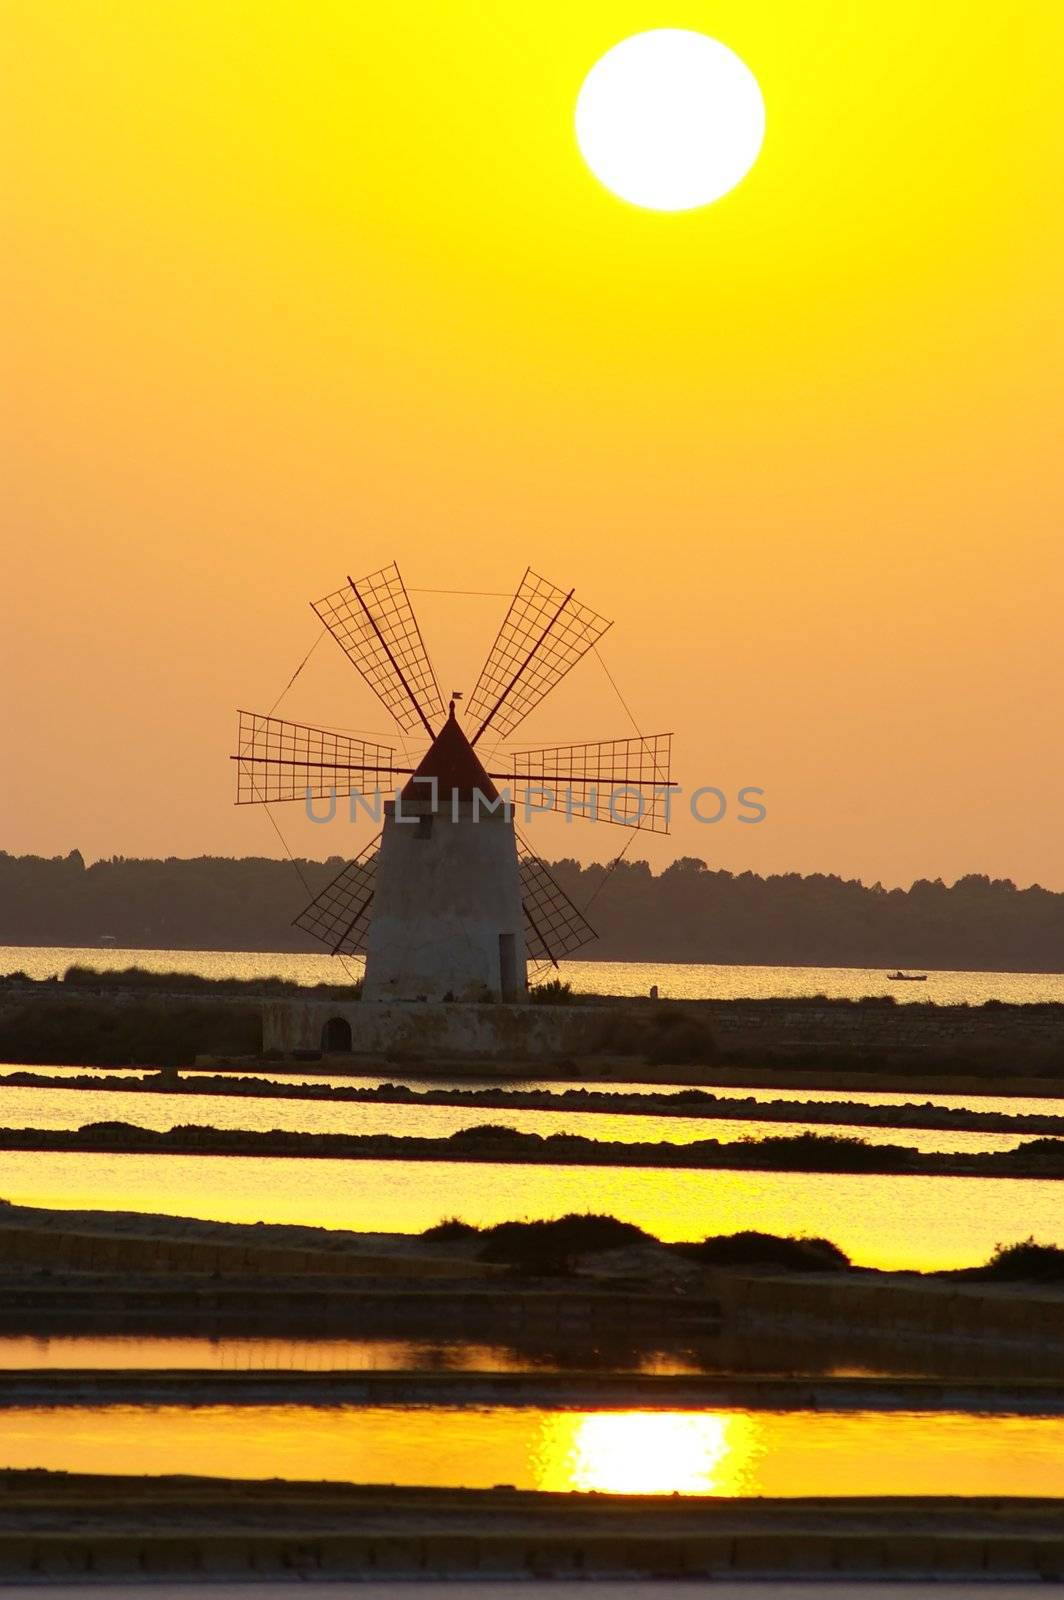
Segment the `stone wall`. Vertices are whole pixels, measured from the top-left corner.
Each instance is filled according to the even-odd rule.
[[[1013,1343],[1058,1348],[1064,1345],[1064,1291],[1048,1286],[915,1279],[910,1282],[891,1274],[867,1277],[840,1273],[829,1276],[759,1273],[708,1273],[706,1285],[718,1297],[725,1319],[748,1330],[792,1327],[836,1333],[843,1328],[889,1330],[890,1335],[917,1334],[924,1338],[983,1343]],[[897,1177],[899,1185],[911,1181]]]
[[[625,1017],[642,1026],[664,1007],[681,1009],[706,1021],[723,1051],[756,1057],[766,1054],[817,1051],[825,1057],[909,1053],[945,1054],[954,1049],[986,1048],[1036,1053],[1064,1047],[1064,1005],[977,1007],[903,1004],[792,1003],[754,1000],[689,1002],[603,1001],[567,1006],[432,1004],[387,1005],[359,1002],[286,999],[263,1003],[263,1045],[268,1051],[321,1050],[326,1025],[334,1018],[348,1025],[354,1054],[463,1059],[477,1058],[516,1062],[593,1055],[609,1022],[613,1048],[623,1043]]]
[[[1024,1006],[944,1006],[918,1002],[897,1004],[795,1003],[750,1000],[700,1003],[695,1009],[706,1019],[723,1048],[754,1052],[759,1046],[797,1050],[811,1048],[840,1053],[947,1050],[956,1046],[1064,1046],[1064,1005]]]
[[[512,1061],[536,1061],[583,1053],[592,1049],[603,1024],[602,1007],[443,1003],[394,1004],[287,999],[263,1003],[263,1048],[289,1054],[296,1050],[321,1050],[328,1026],[338,1022],[350,1029],[350,1049],[356,1054],[443,1058],[459,1060],[497,1058]]]
[[[609,1026],[612,1054],[623,1045],[626,1018],[643,1026],[665,1009],[682,1011],[706,1021],[724,1052],[759,1059],[769,1053],[817,1054],[824,1058],[985,1050],[1044,1058],[1060,1052],[1064,1069],[1064,1005],[942,1006],[919,1002],[899,1004],[754,1000],[684,1002],[602,998],[566,1006],[418,1003],[392,1005],[322,999],[309,990],[306,997],[264,998],[261,994],[77,987],[41,984],[0,986],[0,1019],[35,1003],[58,1007],[94,1004],[132,1017],[140,1007],[152,1013],[242,1015],[262,1021],[262,1048],[289,1056],[295,1051],[320,1051],[326,1022],[336,1017],[349,1025],[355,1054],[447,1060],[494,1059],[501,1064],[595,1055]]]

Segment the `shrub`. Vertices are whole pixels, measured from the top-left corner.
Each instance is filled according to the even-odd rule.
[[[636,1009],[614,1010],[603,1019],[594,1047],[599,1054],[637,1056],[658,1065],[713,1064],[718,1058],[716,1042],[708,1024],[692,1013],[679,1007],[661,1006],[648,1015],[640,1015]]]
[[[449,1136],[449,1142],[452,1146],[469,1149],[506,1147],[518,1150],[525,1148],[530,1141],[541,1137],[534,1134],[526,1133],[508,1126],[495,1124],[480,1124],[457,1130]]]
[[[841,1134],[804,1132],[796,1135],[745,1136],[736,1142],[750,1150],[755,1165],[801,1171],[904,1172],[918,1166],[920,1153],[911,1147],[889,1144],[870,1144],[860,1137]]]
[[[646,1059],[658,1067],[711,1066],[717,1059],[717,1042],[705,1023],[692,1018],[686,1018],[667,1027],[646,1046]]]
[[[533,1004],[571,1004],[574,998],[571,983],[557,979],[552,979],[530,988],[528,998]]]
[[[198,1054],[255,1054],[261,1046],[261,1021],[255,1010],[208,999],[180,1003],[147,994],[121,1009],[105,996],[83,995],[60,1006],[39,997],[5,1012],[0,1019],[0,1059],[31,1064],[80,1063],[88,1065],[186,1065]]]
[[[645,1048],[647,1062],[663,1065],[677,1065],[690,1064],[709,1065],[717,1060],[718,1053],[715,1039],[708,1025],[699,1019],[678,1013],[666,1013],[651,1033]]]
[[[728,1267],[762,1266],[798,1272],[829,1271],[844,1271],[850,1268],[849,1258],[833,1243],[822,1238],[783,1237],[754,1231],[742,1231],[731,1235],[711,1236],[700,1242],[673,1246],[676,1252],[705,1265]]]
[[[450,1242],[468,1238],[476,1235],[480,1232],[479,1228],[456,1217],[449,1217],[424,1230],[421,1236],[424,1240],[443,1242]]]
[[[597,1030],[592,1048],[598,1053],[606,1055],[637,1056],[640,1052],[644,1028],[632,1014],[611,1008],[605,1014]]]
[[[361,998],[362,978],[343,984],[319,983],[313,986],[303,986],[292,980],[270,977],[245,979],[236,977],[216,978],[181,972],[156,973],[139,967],[100,970],[75,964],[66,969],[61,980],[66,987],[97,991],[142,990],[169,993],[272,995],[316,996],[349,1000]]]
[[[1033,1170],[1055,1174],[1064,1173],[1064,1141],[1057,1137],[1041,1137],[1024,1141],[1010,1150],[998,1152],[995,1163],[1005,1168],[1027,1172]]]
[[[1039,1282],[1064,1282],[1064,1249],[1051,1245],[1039,1244],[1032,1236],[1023,1241],[1007,1246],[998,1244],[989,1262],[975,1270],[976,1275],[993,1280]]]
[[[649,1241],[653,1238],[637,1226],[607,1215],[593,1214],[569,1214],[558,1219],[500,1223],[487,1230],[480,1256],[482,1260],[506,1264],[530,1273],[554,1275],[570,1272],[575,1258],[580,1255]]]

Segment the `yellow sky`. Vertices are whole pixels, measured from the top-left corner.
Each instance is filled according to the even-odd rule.
[[[186,0],[174,7],[133,0],[10,0],[3,13],[4,345],[15,372],[3,431],[5,782],[0,849],[103,854],[278,853],[265,818],[231,803],[234,706],[267,709],[319,630],[306,601],[396,557],[410,586],[506,590],[530,564],[618,621],[602,650],[643,728],[675,730],[675,773],[682,783],[764,787],[770,815],[761,827],[680,825],[672,839],[634,846],[657,865],[686,850],[737,870],[831,870],[891,882],[977,870],[1064,887],[1059,423],[1063,7],[1049,1],[748,0],[372,6],[323,0]],[[614,199],[589,175],[574,144],[572,106],[586,70],[620,37],[657,25],[703,29],[736,49],[758,76],[767,106],[767,140],[751,176],[717,205],[683,215],[639,211]],[[417,598],[445,689],[472,683],[504,602]],[[598,664],[589,660],[521,731],[523,739],[605,738],[631,731]],[[282,706],[288,715],[387,731],[387,717],[327,641]],[[617,829],[539,830],[543,849],[605,860],[625,841]],[[298,850],[347,853],[367,839],[300,824],[295,807],[281,819]]]

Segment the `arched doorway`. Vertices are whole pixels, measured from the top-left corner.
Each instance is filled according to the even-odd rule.
[[[352,1033],[350,1023],[342,1017],[332,1017],[325,1022],[322,1031],[321,1049],[323,1053],[330,1054],[350,1052],[352,1048]]]

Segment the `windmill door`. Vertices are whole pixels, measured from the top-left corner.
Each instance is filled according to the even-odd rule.
[[[516,941],[514,933],[499,933],[500,992],[504,1001],[511,1001],[517,998],[517,976]]]

